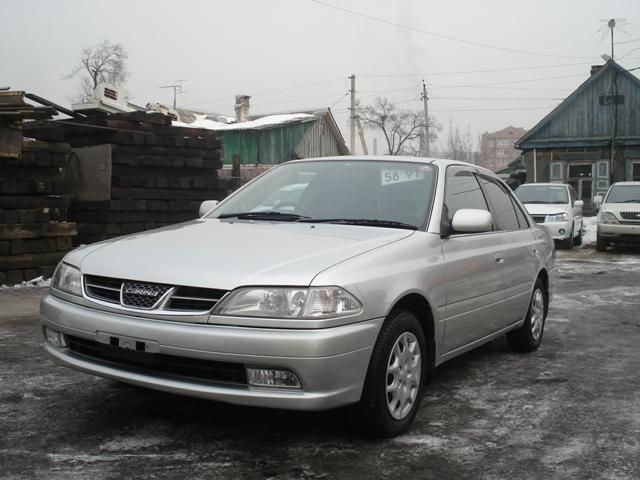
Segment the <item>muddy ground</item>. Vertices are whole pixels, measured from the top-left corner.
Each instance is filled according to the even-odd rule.
[[[79,373],[57,365],[44,354],[37,316],[38,299],[46,291],[42,288],[0,289],[0,479],[54,479],[187,478],[191,479],[388,478],[463,479],[640,479],[640,249],[600,253],[588,246],[568,252],[559,251],[558,286],[540,351],[526,355],[512,354],[501,339],[439,367],[410,433],[392,440],[372,441],[346,428],[345,412],[302,413],[238,407],[141,389]]]

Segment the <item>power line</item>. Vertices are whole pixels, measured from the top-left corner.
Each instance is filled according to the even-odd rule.
[[[428,75],[429,76],[441,76],[465,74],[491,73],[519,71],[554,68],[570,66],[586,66],[590,63],[581,62],[579,63],[555,64],[551,65],[542,65],[527,67],[500,68],[494,69],[472,70],[461,71],[440,72],[409,74],[383,74],[363,75],[359,75],[360,78],[381,78],[404,77],[419,77]]]
[[[285,87],[276,89],[256,92],[251,94],[251,96],[264,95],[272,93],[276,93],[281,92],[312,86],[334,82],[340,80],[344,80],[344,76],[335,78],[319,81]],[[190,106],[222,102],[230,99],[227,97],[215,99],[202,101],[188,104],[183,106]]]
[[[522,50],[482,43],[433,32],[402,24],[352,10],[340,7],[320,0],[310,0],[313,2],[326,7],[341,11],[346,13],[400,28],[424,34],[441,38],[466,44],[497,50],[529,55],[560,58],[579,59],[590,59],[593,57],[570,56]]]

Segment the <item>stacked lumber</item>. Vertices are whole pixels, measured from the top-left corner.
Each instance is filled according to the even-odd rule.
[[[200,203],[205,200],[222,199],[227,191],[218,187],[217,169],[221,168],[221,144],[212,130],[172,126],[172,118],[160,113],[134,112],[68,120],[63,122],[36,122],[28,127],[28,135],[42,140],[67,142],[74,148],[109,144],[111,149],[110,167],[111,175],[109,191],[105,198],[99,201],[72,201],[69,217],[78,224],[78,236],[74,239],[75,244],[88,243],[168,225],[196,218]]]
[[[72,245],[72,238],[76,233],[76,224],[67,222],[69,199],[69,187],[65,179],[67,163],[71,152],[69,145],[30,141],[25,141],[22,145],[21,157],[0,156],[0,284],[15,284],[41,276],[50,277],[57,264]]]

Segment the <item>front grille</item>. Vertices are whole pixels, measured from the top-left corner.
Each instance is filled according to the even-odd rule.
[[[246,371],[242,364],[204,360],[178,356],[127,349],[105,344],[79,337],[67,335],[67,340],[69,348],[73,353],[112,365],[149,374],[195,380],[210,383],[218,383],[247,386]]]
[[[625,220],[634,221],[640,223],[640,212],[620,212],[620,214],[621,218]]]
[[[154,307],[162,297],[171,287],[167,285],[148,283],[124,281],[122,288],[122,304],[126,306],[143,309],[149,309]]]
[[[228,291],[223,290],[162,284],[121,279],[92,275],[84,275],[85,294],[90,298],[131,308],[149,310],[154,308],[167,311],[200,313],[210,311],[215,305]],[[168,292],[169,297],[166,302],[160,300]]]
[[[171,297],[167,305],[167,310],[190,311],[210,311],[215,305],[226,293],[227,291],[210,289],[190,287],[178,287]]]
[[[546,215],[532,215],[533,220],[537,223],[544,223],[546,218]]]

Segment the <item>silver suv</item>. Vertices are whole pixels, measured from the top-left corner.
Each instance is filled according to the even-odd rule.
[[[603,201],[599,196],[594,198],[594,202],[599,205],[597,220],[597,250],[604,251],[611,243],[618,244],[640,244],[640,182],[618,182],[611,185]]]
[[[472,165],[446,160],[389,157],[337,158],[292,161],[278,166],[243,187],[197,220],[78,248],[65,257],[54,274],[49,294],[42,299],[41,312],[47,351],[61,363],[81,371],[150,388],[245,405],[315,411],[356,403],[362,423],[374,436],[393,436],[406,431],[416,414],[424,387],[437,365],[504,334],[515,351],[533,351],[540,345],[553,284],[554,250],[549,232],[536,226],[509,188],[490,172]],[[286,195],[270,203],[265,200],[295,184],[295,199]]]

